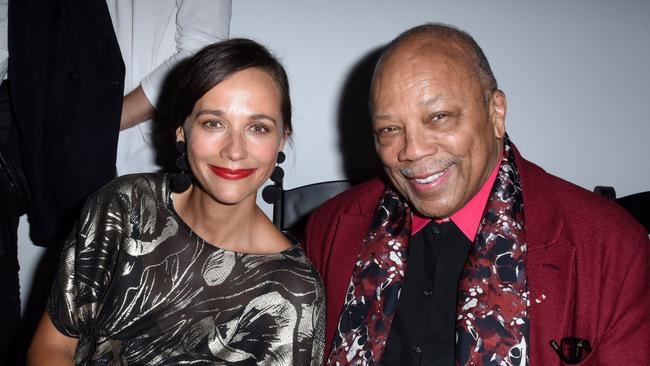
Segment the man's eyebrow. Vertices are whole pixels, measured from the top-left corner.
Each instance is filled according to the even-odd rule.
[[[421,106],[428,106],[437,102],[442,99],[444,99],[443,95],[439,94],[437,95],[423,100],[418,103]]]
[[[381,114],[377,115],[373,115],[372,118],[378,120],[393,120],[395,119],[392,115],[388,114]]]
[[[439,94],[433,97],[427,98],[419,102],[418,101],[418,105],[423,106],[428,106],[434,104],[443,99],[444,99],[444,95]],[[372,116],[374,118],[372,119],[381,120],[393,120],[396,118],[390,114],[377,114]]]

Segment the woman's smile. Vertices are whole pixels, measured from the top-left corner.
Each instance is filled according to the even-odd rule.
[[[244,169],[231,169],[223,167],[213,165],[209,165],[210,170],[216,175],[222,178],[232,180],[238,180],[243,179],[253,174],[258,168]]]

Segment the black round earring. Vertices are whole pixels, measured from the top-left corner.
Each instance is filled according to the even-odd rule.
[[[174,174],[171,179],[171,188],[173,192],[177,193],[181,193],[185,191],[190,187],[191,183],[191,179],[189,165],[187,158],[186,149],[186,145],[185,141],[179,140],[176,143],[176,149],[179,154],[176,160],[176,167],[181,171]]]
[[[274,169],[270,177],[274,184],[265,187],[262,192],[262,196],[263,200],[267,203],[272,204],[278,201],[281,196],[284,173],[283,169],[278,165],[285,161],[286,157],[283,151],[279,151],[277,157],[276,162],[277,164]]]

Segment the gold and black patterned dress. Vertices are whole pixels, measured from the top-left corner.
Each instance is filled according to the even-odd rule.
[[[48,312],[55,327],[65,335],[78,338],[74,364],[107,365],[313,365],[321,363],[323,349],[325,304],[322,283],[316,270],[297,246],[276,254],[261,255],[232,252],[207,243],[193,232],[173,210],[168,174],[140,174],[118,178],[89,198],[75,229],[64,246],[60,268],[48,304]]]

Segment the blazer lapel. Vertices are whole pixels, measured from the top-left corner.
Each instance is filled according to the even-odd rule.
[[[339,309],[336,313],[340,312],[345,298],[345,294],[350,281],[356,260],[358,256],[361,245],[363,242],[366,231],[359,228],[369,226],[369,218],[364,216],[341,215],[339,218],[336,232],[332,242],[339,243],[344,243],[344,245],[335,245],[331,247],[332,252],[329,254],[327,266],[335,270],[331,270],[327,269],[324,271],[327,275],[326,282],[330,287],[328,290],[328,307],[332,305],[332,309]]]
[[[119,46],[113,27],[107,5],[105,0],[83,0],[83,3],[87,12],[95,25],[107,42],[116,52],[121,57]]]
[[[325,357],[328,357],[331,345],[343,307],[348,286],[350,282],[356,261],[368,227],[370,223],[371,217],[360,215],[344,215],[339,216],[334,237],[331,243],[338,243],[331,246],[327,262],[327,268],[322,272],[326,274],[324,281],[327,285],[326,291],[327,295],[326,307],[328,319],[326,333],[326,340]]]
[[[575,288],[576,274],[575,248],[570,245],[571,239],[564,237],[564,223],[554,205],[558,203],[553,197],[554,193],[541,190],[535,183],[543,170],[525,160],[516,151],[516,163],[520,173],[524,204],[527,248],[526,271],[529,287],[530,305],[529,309],[530,325],[530,352],[532,365],[560,365],[560,360],[548,343],[553,339],[559,342],[561,338],[571,333],[575,297],[573,292]]]
[[[526,262],[526,271],[528,280],[530,301],[529,312],[530,321],[531,365],[548,365],[559,364],[559,359],[548,343],[553,339],[559,342],[562,337],[571,333],[574,303],[575,273],[575,249],[569,246],[554,245],[550,242],[548,246],[529,249]]]

